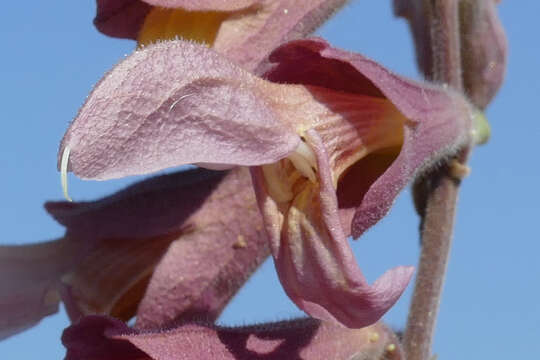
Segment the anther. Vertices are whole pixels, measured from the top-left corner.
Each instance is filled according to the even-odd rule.
[[[316,159],[315,155],[309,146],[304,142],[300,142],[296,150],[288,156],[288,158],[299,172],[313,182],[316,182],[316,178],[317,166]]]

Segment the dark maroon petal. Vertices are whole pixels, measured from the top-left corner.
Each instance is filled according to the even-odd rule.
[[[94,19],[94,24],[100,32],[113,37],[135,39],[143,23],[146,16],[151,9],[151,5],[139,0],[96,0],[97,8],[96,16]]]
[[[353,330],[311,319],[303,319],[235,328],[222,327],[200,324],[186,324],[160,332],[147,332],[131,329],[117,320],[105,317],[89,316],[64,331],[62,340],[67,349],[66,360],[114,359],[119,360],[151,359],[160,360],[199,360],[203,359],[222,360],[245,360],[262,359],[269,360],[296,359],[325,360],[329,359],[342,360],[358,359],[375,360],[383,358],[391,360],[404,359],[396,336],[384,324],[376,324],[367,328]]]

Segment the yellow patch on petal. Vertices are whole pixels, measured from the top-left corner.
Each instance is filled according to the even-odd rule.
[[[146,17],[138,36],[138,46],[147,45],[162,40],[169,40],[181,38],[207,44],[212,47],[222,22],[232,13],[219,11],[188,11],[181,9],[170,9],[154,7]]]

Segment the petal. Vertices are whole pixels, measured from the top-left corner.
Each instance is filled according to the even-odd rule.
[[[364,231],[386,215],[397,195],[415,175],[444,158],[452,155],[460,148],[472,140],[471,121],[473,110],[469,103],[460,95],[446,88],[409,80],[394,74],[375,62],[357,54],[330,47],[323,39],[313,39],[296,41],[283,45],[270,55],[270,60],[274,63],[265,76],[272,81],[317,86],[357,94],[388,99],[405,118],[403,145],[396,159],[378,176],[369,176],[375,179],[362,196],[357,196],[359,203],[353,204],[356,208],[352,228],[353,237],[359,237]],[[380,157],[385,162],[387,157],[383,152]],[[338,193],[343,194],[350,192],[338,189]],[[348,202],[344,198],[339,203]],[[349,180],[348,184],[356,183]]]
[[[90,314],[104,314],[111,315],[126,321],[132,318],[145,291],[150,277],[157,263],[170,244],[181,237],[183,233],[150,238],[128,239],[104,239],[96,242],[92,250],[71,269],[62,276],[62,286],[65,287],[62,298],[67,305],[68,313],[72,321],[76,321],[80,316]]]
[[[347,2],[344,0],[264,0],[261,5],[261,10],[248,13],[228,19],[223,23],[214,44],[215,49],[249,70],[253,70],[259,66],[261,62],[271,51],[284,42],[305,37],[314,31],[335,12]]]
[[[303,319],[236,328],[218,327],[201,324],[187,324],[161,332],[143,332],[131,329],[124,324],[112,318],[92,316],[81,319],[81,322],[66,329],[62,337],[63,344],[67,347],[66,360],[115,359],[120,360],[125,359],[194,360],[211,358],[216,360],[281,359],[289,359],[298,358],[314,360],[323,359],[349,360],[354,358],[371,359],[385,358],[398,360],[404,358],[396,337],[384,324],[377,324],[363,329],[353,330],[311,319]]]
[[[313,129],[306,132],[306,139],[316,155],[318,168],[318,184],[309,183],[295,199],[289,208],[283,209],[281,205],[268,195],[261,168],[257,168],[252,171],[257,196],[269,236],[278,274],[286,292],[293,301],[310,315],[323,320],[337,321],[351,328],[360,328],[374,323],[395,303],[407,285],[413,273],[412,267],[398,267],[387,272],[370,287],[357,265],[339,220],[336,196],[326,152],[321,139]]]
[[[204,47],[181,41],[170,41],[147,47],[134,53],[105,76],[92,92],[64,137],[59,154],[70,148],[70,169],[81,178],[108,179],[131,175],[148,173],[169,167],[192,163],[207,163],[231,165],[254,165],[274,162],[284,157],[296,148],[300,138],[276,114],[265,95],[265,83],[231,63],[216,53]]]
[[[205,202],[226,175],[226,172],[217,172],[200,169],[194,169],[155,177],[139,182],[100,200],[88,202],[49,202],[45,204],[46,210],[62,225],[66,227],[66,234],[71,237],[79,239],[137,239],[153,237],[179,232],[187,229],[190,218],[196,211],[200,211],[205,206]]]
[[[35,325],[44,317],[57,312],[60,299],[57,290],[57,285],[63,272],[79,260],[84,253],[84,248],[81,244],[64,238],[57,240],[38,244],[14,246],[0,246],[0,300],[0,339],[13,335]]]
[[[237,0],[233,1],[211,0],[200,1],[188,0],[97,0],[97,14],[94,22],[98,29],[109,36],[136,39],[145,44],[159,40],[169,40],[177,37],[206,42],[214,45],[215,49],[249,70],[255,69],[275,47],[284,42],[303,37],[311,33],[347,2],[344,0]],[[151,19],[146,16],[152,11]]]
[[[67,227],[67,234],[72,238],[93,243],[92,249],[62,276],[62,298],[73,321],[87,314],[108,314],[127,321],[136,314],[138,327],[160,327],[174,320],[194,317],[215,319],[230,299],[269,254],[266,238],[263,233],[261,217],[257,209],[248,171],[242,167],[227,173],[197,169],[161,176],[143,181],[104,199],[86,203],[48,203],[47,208],[55,218]],[[223,212],[224,205],[229,211]]]
[[[94,20],[94,24],[99,31],[109,36],[121,38],[130,38],[135,39],[144,21],[152,6],[140,0],[96,0],[97,8]]]
[[[218,0],[144,0],[96,0],[97,6],[96,16],[94,20],[94,23],[98,30],[107,35],[114,37],[136,39],[148,13],[155,6],[165,8],[181,8],[191,11],[235,11],[245,9],[260,2],[262,0],[230,0],[226,1]]]
[[[247,169],[240,168],[231,171],[219,185],[205,203],[204,210],[193,215],[192,230],[179,241],[174,242],[160,262],[153,275],[145,295],[138,309],[136,326],[140,328],[162,327],[180,318],[184,321],[192,318],[214,321],[231,298],[253,272],[270,253]]]

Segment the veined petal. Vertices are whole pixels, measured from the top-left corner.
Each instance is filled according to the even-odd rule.
[[[260,168],[255,168],[252,172],[258,199],[269,235],[273,254],[280,279],[289,297],[301,308],[312,316],[325,320],[337,321],[349,327],[360,328],[376,322],[397,300],[407,285],[413,271],[412,267],[399,267],[386,273],[371,286],[367,282],[356,263],[339,219],[336,195],[327,154],[323,142],[315,130],[311,129],[306,132],[306,141],[312,148],[317,158],[318,171],[317,182],[306,181],[294,185],[294,200],[278,201],[268,192],[269,184],[267,179]]]
[[[388,100],[404,116],[403,129],[403,145],[393,154],[386,149],[374,152],[371,157],[367,157],[350,168],[346,176],[342,177],[337,189],[338,195],[352,194],[344,185],[364,184],[355,190],[354,202],[344,197],[337,198],[344,219],[350,220],[352,207],[356,208],[352,228],[352,235],[357,237],[383,217],[389,210],[396,196],[410,180],[424,169],[453,154],[464,145],[472,141],[472,107],[462,96],[446,88],[413,81],[394,74],[375,62],[357,54],[330,47],[323,39],[311,39],[291,42],[282,46],[269,56],[273,63],[266,74],[267,79],[278,82],[307,85]],[[373,164],[373,159],[377,159],[389,167]],[[367,173],[372,183],[360,178]],[[374,173],[375,168],[381,173]]]
[[[135,52],[103,78],[92,92],[64,137],[61,146],[60,155],[66,146],[70,148],[70,158],[68,168],[80,177],[102,180],[130,175],[148,173],[169,167],[193,163],[208,163],[230,165],[255,165],[274,162],[284,157],[298,146],[299,136],[278,117],[265,95],[264,82],[231,63],[213,51],[201,46],[181,41],[170,41],[151,46]]]
[[[89,316],[64,331],[62,342],[67,349],[66,360],[115,359],[195,360],[211,358],[217,360],[247,360],[263,358],[269,360],[300,358],[314,360],[324,360],[377,359],[386,358],[395,360],[404,359],[397,337],[384,325],[379,323],[362,329],[349,329],[333,324],[312,319],[302,319],[234,328],[200,324],[186,324],[162,331],[145,332],[131,329],[121,322],[108,317]]]

